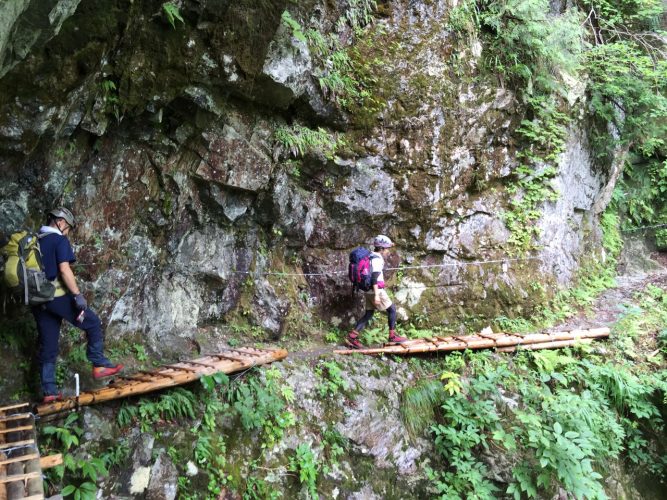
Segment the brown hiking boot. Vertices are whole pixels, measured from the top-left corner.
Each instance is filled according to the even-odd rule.
[[[352,330],[348,335],[345,341],[346,345],[354,349],[363,349],[364,347],[359,340],[359,334],[356,330]]]
[[[389,338],[388,342],[391,343],[401,343],[406,341],[409,339],[406,337],[398,336],[395,330],[390,330],[389,334]]]

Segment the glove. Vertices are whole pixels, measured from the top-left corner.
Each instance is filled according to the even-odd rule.
[[[76,306],[79,310],[83,310],[87,309],[87,302],[85,298],[82,294],[74,295],[74,299]]]

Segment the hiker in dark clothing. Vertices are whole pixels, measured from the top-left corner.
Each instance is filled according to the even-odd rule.
[[[365,292],[365,306],[366,310],[364,315],[357,323],[355,327],[348,335],[346,340],[346,344],[351,347],[356,349],[360,349],[364,347],[359,340],[359,334],[366,326],[374,314],[375,310],[387,312],[389,331],[389,343],[396,343],[405,342],[408,338],[397,335],[396,330],[396,309],[385,289],[384,274],[383,274],[385,259],[390,255],[390,248],[394,246],[392,241],[386,235],[378,235],[374,240],[374,250],[371,254],[370,259],[371,273],[371,283],[372,287],[369,291]]]
[[[86,332],[87,340],[87,358],[93,365],[92,376],[97,379],[114,375],[123,368],[123,364],[115,364],[103,355],[104,342],[100,318],[88,306],[85,298],[81,293],[70,265],[76,260],[67,236],[75,227],[75,218],[68,209],[61,207],[48,212],[46,225],[40,228],[40,248],[46,278],[54,283],[56,290],[53,300],[41,305],[31,307],[38,328],[38,357],[43,395],[43,402],[47,403],[63,399],[57,389],[55,373],[59,346],[60,329],[63,318],[74,326]]]

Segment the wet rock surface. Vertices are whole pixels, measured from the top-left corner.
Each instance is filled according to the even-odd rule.
[[[536,278],[565,285],[572,279],[584,252],[583,233],[596,235],[599,194],[613,179],[592,165],[585,127],[574,125],[554,181],[562,197],[544,205],[539,225],[545,237],[533,259],[514,265],[470,266],[470,262],[505,259],[511,251],[503,217],[509,198],[502,186],[516,168],[514,131],[523,115],[514,93],[480,80],[472,85],[449,73],[448,53],[457,42],[438,28],[448,14],[445,5],[395,3],[377,22],[378,40],[402,39],[376,71],[378,90],[386,94],[386,107],[371,125],[361,130],[316,82],[323,73],[315,54],[281,17],[285,2],[266,4],[260,21],[240,8],[211,2],[181,2],[182,23],[171,29],[162,10],[118,0],[95,12],[75,2],[31,1],[3,10],[3,21],[17,27],[30,12],[52,10],[50,29],[25,50],[25,56],[5,64],[0,84],[0,149],[12,154],[3,155],[3,232],[40,219],[39,212],[55,202],[70,205],[85,223],[75,238],[80,263],[94,262],[81,277],[97,283],[96,303],[108,316],[114,339],[141,332],[152,346],[173,343],[173,350],[200,328],[243,314],[273,337],[282,333],[298,296],[277,298],[271,284],[256,274],[245,288],[243,272],[288,271],[293,274],[316,269],[307,260],[317,252],[320,277],[309,279],[315,314],[326,320],[351,321],[339,292],[345,287],[345,255],[354,246],[369,243],[375,233],[386,233],[398,243],[404,263],[439,267],[410,270],[400,278],[428,287],[401,304],[406,318],[427,313],[435,322],[461,323],[461,306],[473,315],[534,308],[529,289]],[[327,159],[319,153],[295,159],[277,146],[273,132],[296,120],[348,135],[345,155]],[[323,31],[333,27],[342,7],[315,5],[316,16],[301,21]],[[464,59],[474,73],[479,54],[473,42]],[[38,76],[53,83],[37,91],[22,82]],[[16,28],[5,40],[5,60],[20,37]],[[352,33],[339,26],[345,44],[352,42]],[[239,23],[231,37],[220,36],[235,22]],[[573,91],[572,107],[579,106],[582,97]],[[69,64],[78,65],[78,72],[68,72]],[[120,49],[105,56],[113,43]],[[96,31],[81,34],[92,24]]]

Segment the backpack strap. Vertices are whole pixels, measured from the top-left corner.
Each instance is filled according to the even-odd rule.
[[[24,299],[25,305],[29,305],[28,280],[27,271],[27,267],[24,255],[26,245],[34,235],[30,231],[18,242],[18,257],[21,263],[21,268],[23,276],[24,294]]]
[[[26,261],[24,255],[26,245],[32,238],[36,238],[35,247],[35,258],[40,270],[43,270],[43,261],[40,243],[39,240],[51,233],[34,233],[29,231],[20,241],[18,247],[18,256],[22,264],[22,269],[24,288],[24,300],[26,305],[29,305],[29,295],[28,290],[29,286],[28,282],[27,267]],[[39,292],[39,283],[37,282],[37,286]]]

